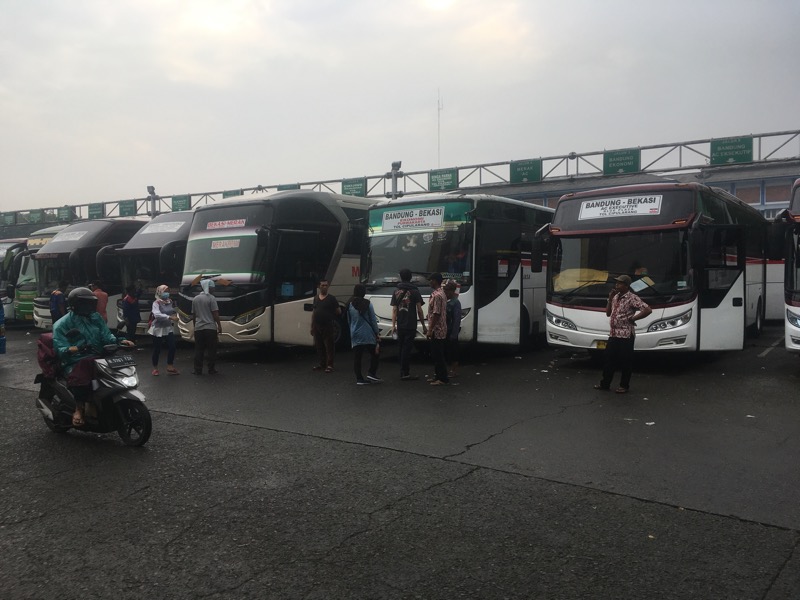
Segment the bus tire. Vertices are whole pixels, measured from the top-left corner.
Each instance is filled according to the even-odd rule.
[[[751,337],[755,338],[759,338],[763,331],[763,323],[764,319],[763,308],[762,300],[760,298],[757,305],[756,320],[754,324],[750,328],[750,333]]]

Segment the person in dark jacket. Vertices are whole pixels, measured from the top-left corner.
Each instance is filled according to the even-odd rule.
[[[122,301],[122,309],[124,322],[124,326],[126,330],[126,336],[128,340],[135,343],[136,339],[136,329],[138,324],[141,320],[139,308],[139,295],[136,290],[135,286],[131,285],[126,288],[126,294]]]
[[[69,285],[67,281],[63,280],[58,282],[58,287],[52,291],[50,298],[50,309],[52,326],[54,326],[57,321],[67,313],[66,291]]]
[[[400,376],[401,380],[415,380],[419,377],[410,375],[410,358],[413,347],[413,343],[417,333],[417,320],[422,324],[422,334],[426,336],[427,330],[422,309],[424,303],[417,286],[411,283],[412,272],[408,269],[404,268],[399,271],[401,281],[391,299],[391,304],[393,308],[392,319],[392,332],[397,338],[399,346]]]

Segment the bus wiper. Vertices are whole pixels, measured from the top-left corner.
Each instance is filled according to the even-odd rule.
[[[570,299],[576,295],[579,291],[591,285],[601,284],[605,284],[609,281],[608,280],[590,280],[586,281],[577,287],[573,289],[568,293],[567,293],[562,296],[562,300],[566,301]]]

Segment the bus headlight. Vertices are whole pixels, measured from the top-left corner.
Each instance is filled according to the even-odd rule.
[[[796,328],[800,328],[800,315],[797,314],[787,309],[786,312],[786,318],[789,324]]]
[[[571,320],[561,317],[555,315],[549,311],[546,311],[547,320],[554,326],[556,327],[574,330],[577,331],[577,327]]]
[[[233,319],[234,322],[240,325],[245,325],[247,324],[256,318],[262,315],[265,311],[265,307],[259,307],[259,308],[249,311],[240,315]]]
[[[647,332],[658,332],[676,328],[685,325],[691,320],[692,310],[686,312],[677,316],[655,321],[648,327]]]

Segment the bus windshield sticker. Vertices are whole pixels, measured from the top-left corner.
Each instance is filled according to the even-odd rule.
[[[579,220],[619,217],[659,215],[661,210],[662,195],[644,195],[620,198],[606,198],[586,200],[581,203]]]
[[[206,225],[208,230],[224,229],[229,228],[237,228],[244,227],[246,223],[246,219],[231,219],[233,220],[216,221],[210,222]]]
[[[145,226],[140,232],[142,234],[165,233],[173,233],[178,231],[186,222],[181,221],[179,222],[167,222],[151,223]]]
[[[211,244],[211,249],[223,249],[238,248],[240,245],[240,239],[226,239],[222,240],[213,240]]]
[[[411,207],[397,210],[388,210],[383,213],[382,228],[383,232],[416,228],[438,228],[443,226],[443,222],[445,210],[444,206],[435,207],[415,208]]]
[[[75,241],[79,240],[89,232],[84,230],[85,231],[81,231],[63,232],[59,233],[50,241],[54,243],[56,242]]]

